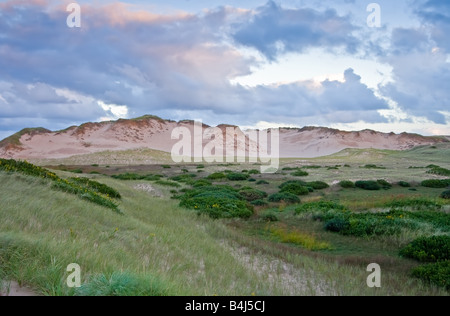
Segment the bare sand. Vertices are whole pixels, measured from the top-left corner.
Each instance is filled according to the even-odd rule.
[[[16,282],[4,282],[4,286],[0,290],[0,296],[6,296],[25,297],[38,296],[35,292],[28,288],[24,287],[20,287],[18,283]]]

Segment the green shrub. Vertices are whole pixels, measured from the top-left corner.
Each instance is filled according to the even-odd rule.
[[[312,188],[316,190],[320,190],[324,189],[329,188],[329,185],[326,183],[322,181],[314,181],[312,182],[307,182],[307,186]]]
[[[258,174],[262,174],[261,173],[260,171],[256,169],[253,169],[248,172],[250,175]]]
[[[176,182],[161,180],[159,180],[154,183],[160,185],[165,186],[178,188],[182,186],[178,183]]]
[[[450,179],[439,180],[437,179],[430,179],[432,180],[428,180],[422,181],[421,185],[424,187],[435,188],[445,188],[449,186],[450,186]]]
[[[445,191],[439,196],[443,199],[450,199],[450,190],[446,190],[448,191]]]
[[[70,170],[68,171],[74,173],[78,174],[82,174],[84,172],[80,169],[76,169],[72,170]]]
[[[339,185],[343,188],[355,188],[355,183],[351,181],[347,180],[344,180],[339,183]]]
[[[209,186],[213,185],[212,184],[211,182],[205,179],[199,179],[201,180],[192,181],[190,184],[195,188]]]
[[[306,166],[302,167],[304,169],[318,169],[322,168],[322,166],[314,165],[310,166]]]
[[[374,165],[376,164],[365,164],[367,165],[363,166],[363,168],[370,169],[386,169],[385,167]]]
[[[258,200],[257,200],[250,202],[252,205],[257,206],[265,206],[269,204],[265,201],[261,199],[260,199]]]
[[[161,167],[165,169],[171,169],[171,166],[169,165],[162,165]]]
[[[290,174],[293,176],[300,177],[304,177],[309,175],[309,173],[305,171],[301,170],[299,170]]]
[[[401,209],[404,208],[410,208],[418,210],[422,209],[425,210],[440,210],[442,207],[442,205],[432,200],[424,198],[411,198],[407,199],[401,199],[386,203],[385,206],[389,208]]]
[[[432,170],[427,171],[428,174],[433,174],[443,176],[450,176],[450,170],[448,169],[437,166],[434,166],[430,169]]]
[[[212,180],[218,180],[225,179],[226,177],[226,175],[222,172],[215,172],[217,173],[213,173],[208,176],[207,179]]]
[[[398,185],[402,187],[407,188],[411,187],[411,184],[407,182],[403,181],[399,181],[401,182],[398,182]]]
[[[298,183],[289,183],[285,185],[282,185],[281,191],[279,192],[284,193],[290,193],[296,195],[308,195],[309,193],[309,192],[308,188]]]
[[[279,221],[279,218],[277,212],[272,210],[268,210],[268,211],[263,212],[260,216],[261,219],[267,222],[275,222]]]
[[[244,181],[251,177],[247,174],[239,173],[228,173],[227,175],[227,179],[231,181]]]
[[[83,185],[83,186],[92,190],[99,193],[109,196],[109,197],[114,198],[120,199],[121,197],[120,193],[116,190],[106,185],[87,178],[70,178],[69,181],[72,182]]]
[[[416,239],[401,250],[400,253],[401,256],[410,258],[415,259],[422,262],[435,262],[439,261],[450,260],[450,236],[442,235],[441,236],[423,237]]]
[[[200,165],[199,166],[198,164],[197,169],[203,169],[206,167],[202,164]]]
[[[279,202],[283,201],[289,203],[300,203],[300,200],[297,195],[295,195],[291,193],[283,192],[285,193],[279,193],[273,194],[270,196],[269,197],[269,201],[272,202]]]
[[[248,218],[253,214],[253,210],[252,206],[242,199],[243,198],[236,190],[229,186],[208,186],[206,187],[202,187],[187,191],[181,198],[180,206],[195,210],[200,214],[206,214],[215,219],[222,218],[233,218],[237,217],[242,218]]]
[[[359,188],[366,190],[380,190],[381,188],[381,186],[377,183],[379,182],[373,181],[357,181],[355,184],[356,187]]]
[[[239,194],[243,199],[249,202],[255,201],[256,200],[260,200],[265,198],[269,195],[266,192],[250,188],[247,188],[240,191]]]
[[[168,178],[173,181],[184,183],[190,183],[194,180],[192,179],[198,176],[195,174],[181,174],[183,175],[179,175]]]
[[[417,267],[412,270],[412,276],[420,279],[435,285],[441,287],[445,288],[446,290],[450,290],[450,262],[449,260],[441,262],[433,263]]]
[[[285,167],[281,170],[284,171],[290,171],[299,170],[299,167]]]
[[[383,179],[379,179],[378,181],[377,179],[377,183],[384,189],[387,190],[392,188],[392,185],[390,183]]]
[[[340,232],[347,231],[350,226],[349,219],[337,217],[330,220],[325,224],[324,228],[328,231],[339,233]]]
[[[161,179],[163,177],[160,175],[156,175],[150,174],[144,175],[140,175],[132,173],[126,173],[124,174],[114,175],[110,176],[115,179],[122,180],[139,180],[156,181]]]
[[[341,211],[346,210],[345,206],[339,204],[335,202],[329,201],[320,201],[316,202],[311,202],[303,204],[295,209],[296,214],[304,213],[325,212],[329,212],[327,211],[334,210]]]
[[[260,185],[266,185],[271,184],[265,180],[260,180],[255,184]]]

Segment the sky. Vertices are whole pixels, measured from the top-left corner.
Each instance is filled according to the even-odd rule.
[[[81,27],[69,27],[67,20],[75,21],[66,7],[75,1],[47,0],[0,0],[0,140],[26,127],[40,127],[57,130],[90,121],[101,121],[135,117],[150,114],[173,120],[195,119],[211,125],[226,123],[248,128],[323,126],[348,130],[372,129],[384,132],[409,132],[427,135],[450,135],[450,0],[398,0],[394,1],[330,0],[236,0],[92,1],[79,0]],[[373,25],[371,18],[379,11],[380,25]],[[376,11],[367,11],[371,3],[378,4]]]

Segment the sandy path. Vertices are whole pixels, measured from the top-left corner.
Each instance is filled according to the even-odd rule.
[[[34,296],[38,296],[37,294],[30,289],[29,289],[25,287],[20,287],[18,283],[16,282],[9,282],[5,284],[2,285],[4,285],[0,290],[0,296],[10,296],[23,297]]]

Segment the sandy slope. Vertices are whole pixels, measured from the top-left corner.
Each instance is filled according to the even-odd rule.
[[[20,146],[4,145],[0,147],[0,157],[20,159],[59,159],[74,156],[109,151],[121,151],[146,148],[170,152],[179,139],[172,139],[172,132],[177,128],[184,128],[190,135],[194,135],[194,123],[190,121],[175,122],[153,118],[144,118],[133,120],[121,120],[112,122],[88,123],[59,132],[44,131],[33,133],[26,133],[20,137]],[[367,130],[359,132],[346,132],[325,128],[308,127],[301,129],[280,129],[280,158],[291,157],[307,158],[318,157],[335,153],[347,148],[367,148],[401,150],[412,148],[419,145],[427,145],[443,141],[444,138],[437,139],[413,134],[388,134]],[[214,130],[212,139],[223,137],[225,151],[230,152],[237,150],[248,152],[257,152],[260,148],[256,142],[247,137],[246,144],[235,142],[233,136],[235,130],[239,136],[243,136],[242,131],[228,125],[221,125]],[[204,138],[203,147],[210,141]],[[204,125],[200,129],[204,130],[209,127]],[[191,155],[195,155],[192,148]],[[193,148],[195,143],[191,142]]]

